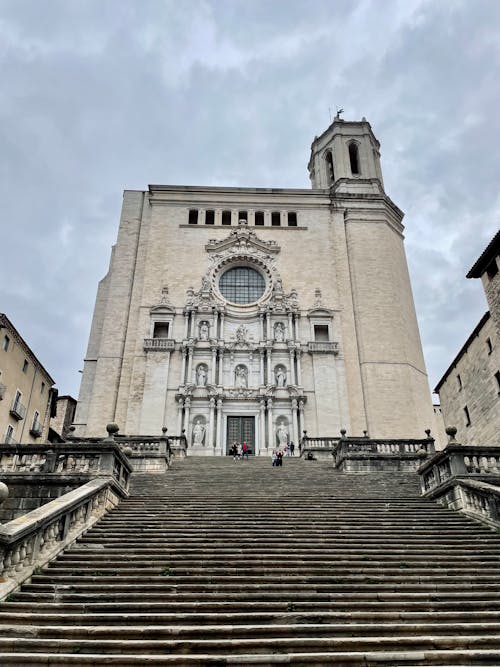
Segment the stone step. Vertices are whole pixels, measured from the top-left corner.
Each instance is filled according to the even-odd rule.
[[[126,639],[127,633],[126,627],[119,639],[107,639],[103,638],[87,639],[80,637],[71,639],[34,636],[27,627],[28,637],[0,637],[0,654],[4,652],[15,653],[71,653],[76,651],[80,653],[98,653],[103,657],[110,653],[132,654],[145,655],[164,655],[169,653],[188,654],[220,654],[224,655],[245,654],[265,654],[271,652],[289,654],[306,652],[369,651],[406,651],[417,650],[422,651],[458,649],[494,649],[499,646],[500,638],[499,634],[481,634],[464,637],[460,634],[403,635],[382,637],[375,635],[355,637],[278,637],[201,639],[197,637],[193,639]]]
[[[346,667],[415,667],[423,665],[438,665],[442,667],[456,667],[460,665],[500,665],[500,651],[479,649],[437,650],[430,650],[390,651],[369,651],[327,652],[284,654],[273,653],[224,655],[218,653],[191,655],[182,654],[158,655],[130,654],[126,656],[119,654],[106,654],[105,663],[116,667],[127,667],[141,665],[147,665],[185,667],[251,667],[257,665],[290,665],[294,667],[328,667],[335,665]],[[77,656],[73,653],[0,653],[0,664],[8,666],[19,665],[26,667],[62,665],[70,665],[74,667],[94,666],[102,664],[102,653],[90,653],[83,655],[78,652]]]
[[[239,611],[168,613],[150,610],[146,606],[140,613],[120,612],[115,609],[99,613],[81,609],[80,614],[67,608],[71,605],[66,605],[57,612],[40,609],[41,605],[17,611],[11,607],[6,612],[0,604],[0,626],[6,626],[10,636],[12,630],[8,626],[16,628],[28,624],[32,627],[43,625],[57,628],[69,626],[103,626],[134,627],[136,632],[145,625],[149,628],[153,626],[190,626],[188,627],[211,626],[225,629],[229,626],[250,626],[254,628],[261,625],[270,625],[274,628],[284,625],[291,625],[297,633],[304,626],[307,632],[311,631],[312,624],[326,631],[336,633],[341,625],[345,632],[355,634],[363,624],[371,633],[376,625],[384,624],[383,633],[387,624],[391,624],[395,632],[418,626],[430,633],[431,627],[438,626],[445,631],[458,631],[459,626],[465,626],[472,632],[485,626],[499,628],[500,611],[482,610],[468,610],[466,623],[462,611],[442,611],[438,614],[428,611],[415,612],[403,611],[296,611]],[[181,627],[179,633],[185,632]]]
[[[252,624],[245,623],[229,624],[184,624],[166,625],[141,623],[134,625],[129,622],[114,626],[106,618],[103,625],[83,624],[80,618],[76,624],[42,624],[31,618],[29,625],[15,624],[4,622],[0,625],[1,629],[0,648],[2,639],[17,637],[22,644],[24,635],[29,634],[29,639],[38,638],[42,641],[58,639],[69,642],[85,641],[90,642],[102,641],[109,642],[122,640],[130,645],[135,641],[160,643],[165,641],[175,643],[197,640],[201,643],[252,640],[256,643],[275,637],[278,641],[293,640],[296,645],[299,640],[311,645],[316,641],[348,641],[351,645],[354,637],[362,644],[369,637],[376,637],[381,641],[395,642],[399,637],[402,643],[422,636],[451,637],[467,636],[470,641],[477,638],[486,645],[489,637],[500,639],[500,630],[497,622],[441,623],[409,621],[404,623],[390,622],[356,622],[340,623],[316,622]]]

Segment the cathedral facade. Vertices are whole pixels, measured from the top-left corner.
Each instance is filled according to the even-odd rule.
[[[349,122],[336,118],[330,127],[312,143],[309,167],[312,189],[281,189],[150,185],[148,191],[125,191],[117,242],[112,251],[109,272],[99,286],[75,420],[75,436],[102,436],[106,423],[115,421],[126,435],[158,435],[165,425],[170,435],[186,434],[190,454],[224,455],[232,443],[246,441],[255,455],[267,455],[277,446],[299,441],[304,430],[310,436],[337,436],[342,428],[350,435],[397,438],[421,437],[432,422],[432,406],[403,244],[402,213],[384,192],[378,143],[367,121]]]

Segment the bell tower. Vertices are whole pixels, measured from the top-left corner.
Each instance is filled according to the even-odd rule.
[[[311,146],[311,154],[308,166],[312,188],[329,188],[334,187],[335,191],[379,193],[383,192],[383,181],[380,163],[379,143],[372,131],[370,124],[364,118],[360,121],[345,121],[337,115],[333,122],[320,136],[315,138]]]

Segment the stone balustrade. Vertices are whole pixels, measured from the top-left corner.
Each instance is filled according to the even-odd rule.
[[[308,352],[313,353],[324,353],[333,354],[337,355],[339,350],[338,342],[330,341],[314,342],[308,342]]]
[[[449,444],[443,451],[439,452],[431,459],[421,466],[419,472],[421,479],[422,493],[426,495],[440,491],[452,481],[458,478],[467,478],[494,482],[500,484],[500,447],[490,446],[463,446],[459,444]]]
[[[70,545],[108,511],[117,505],[127,494],[121,485],[116,483],[116,479],[109,477],[94,479],[72,491],[28,513],[0,526],[0,600],[5,597],[31,576],[36,569],[45,565],[59,554],[61,550]]]
[[[159,338],[149,338],[144,340],[143,349],[146,351],[173,351],[175,348],[175,339]]]
[[[12,445],[4,444],[0,445],[0,473],[4,478],[19,473],[25,474],[64,475],[86,475],[90,477],[111,476],[126,491],[128,487],[129,479],[132,467],[127,458],[115,443],[102,441],[98,443],[58,443],[23,445]]]
[[[435,452],[434,440],[430,437],[423,439],[371,439],[367,437],[355,438],[342,437],[335,445],[332,452],[335,468],[347,472],[370,472],[380,470],[414,471],[419,468],[423,460]]]

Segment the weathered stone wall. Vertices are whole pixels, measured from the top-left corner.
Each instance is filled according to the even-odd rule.
[[[500,445],[500,403],[499,388],[494,374],[499,371],[498,356],[498,340],[493,319],[489,317],[460,357],[441,386],[439,393],[443,415],[446,426],[455,426],[457,430],[456,438],[459,443],[479,445]],[[466,425],[465,407],[468,407],[471,425]],[[493,349],[490,354],[487,338],[491,340]]]
[[[5,523],[29,512],[61,496],[88,481],[87,477],[82,479],[56,480],[38,475],[32,476],[23,472],[21,480],[19,474],[17,481],[13,476],[2,475],[2,481],[7,484],[9,491],[9,496],[0,506],[0,523]]]
[[[497,273],[490,279],[486,272],[482,276],[482,280],[487,299],[491,317],[495,324],[497,340],[500,340],[500,256],[496,256],[495,260],[499,269]]]

